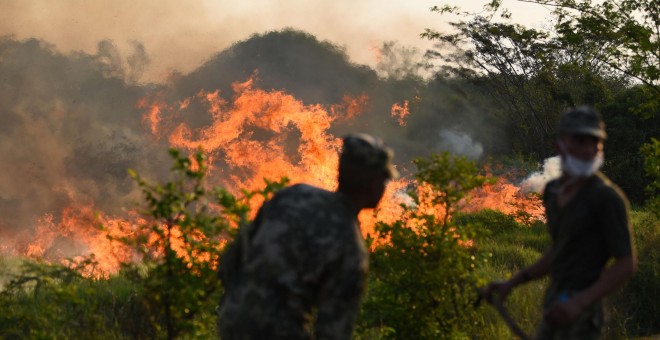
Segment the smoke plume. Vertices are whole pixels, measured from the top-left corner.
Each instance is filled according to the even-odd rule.
[[[472,140],[472,138],[467,134],[463,132],[450,130],[443,130],[439,132],[440,139],[438,142],[438,148],[443,151],[448,151],[457,154],[465,156],[470,159],[477,160],[483,155],[483,147],[481,143]]]
[[[556,156],[545,159],[543,163],[541,171],[535,172],[533,173],[520,184],[524,192],[531,192],[542,193],[545,186],[549,181],[560,176],[561,174],[561,163],[560,156]]]
[[[426,81],[420,78],[409,54],[399,66],[395,58],[390,58],[378,72],[366,66],[353,63],[341,47],[300,31],[285,30],[257,34],[220,52],[188,73],[173,73],[166,84],[147,84],[139,82],[150,60],[147,48],[135,40],[127,54],[111,40],[98,41],[95,53],[75,52],[64,54],[45,41],[34,39],[20,40],[10,37],[0,38],[0,153],[3,157],[0,175],[0,236],[3,240],[2,251],[21,252],[20,245],[8,250],[6,240],[15,239],[17,234],[32,236],[37,226],[47,217],[53,226],[64,220],[64,209],[69,206],[86,205],[112,216],[124,214],[141,198],[137,188],[127,175],[127,168],[135,169],[148,178],[161,179],[167,174],[170,165],[166,150],[169,145],[168,136],[184,123],[193,138],[210,126],[214,118],[205,107],[193,102],[183,111],[173,110],[160,116],[157,123],[149,122],[145,100],[159,100],[170,106],[183,106],[185,99],[204,93],[213,93],[230,102],[237,93],[232,84],[254,78],[254,88],[287,93],[309,106],[320,105],[338,117],[329,130],[336,137],[351,132],[367,132],[383,137],[397,151],[396,162],[404,173],[413,158],[432,152],[447,150],[477,159],[497,145],[487,138],[497,138],[494,124],[488,124],[490,118],[482,113],[488,111],[470,104],[470,99],[440,80]],[[404,126],[390,115],[392,105],[410,101],[410,113]],[[214,158],[216,174],[223,174],[223,154]],[[287,152],[294,154],[298,145],[287,138]],[[257,128],[245,131],[258,137],[267,133]],[[476,132],[483,136],[478,143],[468,135]],[[459,126],[461,131],[447,130],[447,126]]]

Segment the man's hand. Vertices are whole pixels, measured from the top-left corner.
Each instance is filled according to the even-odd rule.
[[[544,317],[552,327],[558,328],[566,325],[578,319],[583,311],[583,307],[576,298],[571,298],[571,299],[561,302],[555,304],[545,313]]]
[[[497,297],[501,302],[506,298],[513,288],[517,286],[546,275],[549,271],[553,256],[552,251],[550,250],[546,250],[541,258],[537,260],[534,264],[520,271],[507,281],[496,281],[492,282],[484,288],[479,291],[479,296],[492,303],[493,295],[497,295]]]
[[[480,291],[479,295],[491,303],[495,294],[499,300],[504,300],[508,295],[514,286],[514,284],[510,281],[496,281],[492,282]]]

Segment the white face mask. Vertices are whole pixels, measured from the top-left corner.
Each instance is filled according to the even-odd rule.
[[[564,144],[560,141],[558,144],[564,153],[561,160],[561,170],[571,176],[578,177],[587,177],[592,175],[601,168],[604,162],[604,154],[602,150],[598,152],[592,161],[585,161],[572,156],[567,152]]]

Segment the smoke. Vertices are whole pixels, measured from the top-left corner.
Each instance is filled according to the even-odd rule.
[[[420,51],[416,48],[412,46],[400,46],[396,41],[387,41],[379,48],[375,50],[377,63],[375,69],[381,77],[398,79],[402,79],[406,77],[417,76],[422,76],[422,70],[424,65]]]
[[[137,83],[141,78],[150,62],[150,59],[144,46],[144,45],[136,41],[132,41],[133,53],[127,57],[126,61],[127,61],[129,72],[128,77],[128,81],[133,84]]]
[[[482,144],[473,140],[471,136],[463,132],[452,130],[443,130],[438,133],[440,138],[437,145],[438,149],[444,151],[448,151],[456,154],[465,156],[470,159],[477,160],[483,155],[483,148]]]
[[[537,172],[533,173],[522,182],[521,185],[523,192],[531,192],[542,193],[545,186],[549,181],[560,176],[561,174],[561,163],[560,156],[556,156],[545,159],[543,163],[542,170]]]
[[[0,231],[27,231],[33,228],[38,217],[51,212],[57,220],[63,208],[74,203],[91,204],[110,213],[118,213],[136,197],[136,192],[126,173],[127,168],[138,168],[148,173],[156,173],[166,156],[163,146],[153,142],[145,133],[141,121],[141,112],[135,108],[135,103],[144,93],[145,89],[129,85],[121,78],[127,75],[122,57],[109,41],[100,42],[97,55],[77,53],[66,56],[56,52],[52,46],[37,40],[18,41],[6,38],[0,40],[0,153],[2,157],[2,171],[0,175]]]
[[[136,84],[140,79],[150,61],[145,48],[142,44],[136,41],[131,42],[132,50],[127,58],[122,58],[120,50],[114,42],[110,40],[103,40],[98,43],[95,59],[99,61],[100,70],[105,78],[115,78],[124,80],[129,84]]]
[[[417,38],[424,28],[438,26],[438,15],[428,9],[437,3],[427,0],[409,4],[405,2],[359,1],[306,1],[302,0],[272,1],[252,1],[208,0],[189,2],[169,0],[139,2],[123,0],[112,1],[42,0],[25,1],[0,1],[0,35],[13,34],[21,39],[36,37],[55,43],[62,51],[82,51],[93,55],[99,41],[108,39],[115,41],[121,53],[128,55],[132,49],[132,40],[140,41],[155,56],[142,81],[163,82],[174,69],[186,74],[192,71],[216,52],[230,47],[233,42],[248,38],[252,33],[279,30],[288,27],[311,32],[321,39],[340,42],[352,59],[363,64],[371,64],[375,62],[371,48],[389,40],[409,41],[422,51],[431,47],[432,42]]]
[[[383,78],[373,69],[352,62],[343,48],[328,41],[320,41],[312,34],[288,29],[258,34],[218,52],[191,72],[174,74],[166,84],[158,85],[139,82],[151,59],[145,44],[133,40],[130,49],[122,49],[112,40],[101,40],[92,54],[80,51],[64,54],[54,46],[37,39],[18,40],[10,37],[0,38],[0,154],[2,158],[0,177],[0,236],[4,241],[19,233],[33,235],[40,220],[49,215],[55,225],[64,219],[63,209],[73,205],[86,205],[112,216],[123,214],[140,200],[140,193],[125,171],[129,168],[135,169],[148,178],[162,179],[171,165],[166,152],[169,134],[182,124],[190,128],[191,139],[203,132],[213,119],[207,107],[193,102],[184,110],[173,110],[162,116],[158,126],[160,135],[153,135],[143,118],[148,108],[137,104],[145,98],[155,98],[173,106],[181,105],[184,99],[218,90],[220,96],[230,103],[236,94],[230,84],[254,77],[254,88],[289,93],[305,105],[322,105],[339,117],[328,131],[337,137],[352,132],[365,132],[383,137],[396,151],[395,160],[404,174],[411,159],[432,152],[448,150],[478,160],[492,144],[486,140],[474,141],[467,132],[481,131],[480,136],[496,136],[481,108],[473,106],[467,98],[440,81],[428,82],[415,75],[410,58],[389,58],[386,70],[392,70],[391,77]],[[409,101],[410,114],[404,127],[390,115],[392,104]],[[218,155],[215,161],[216,174],[223,174],[223,155]],[[348,98],[363,98],[356,107],[343,107]],[[258,139],[269,132],[254,129],[249,131]],[[287,139],[287,152],[295,152],[297,145]],[[461,129],[445,129],[459,125]]]

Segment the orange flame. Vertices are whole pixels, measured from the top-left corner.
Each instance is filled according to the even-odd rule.
[[[196,101],[206,107],[212,120],[212,125],[193,131],[184,123],[179,124],[170,134],[168,138],[172,146],[192,150],[202,148],[214,159],[221,159],[224,163],[222,184],[235,192],[240,188],[251,190],[261,188],[264,178],[272,180],[287,176],[292,183],[307,183],[331,190],[336,187],[338,156],[341,140],[328,132],[334,121],[355,117],[366,104],[368,98],[364,94],[355,98],[344,96],[343,103],[326,109],[319,105],[306,105],[292,96],[281,91],[266,91],[254,88],[254,80],[250,79],[245,82],[233,84],[235,99],[230,103],[221,98],[218,91],[210,93],[202,91],[185,102]],[[394,189],[388,189],[381,208],[377,212],[379,218],[394,220],[401,210],[394,198]],[[365,225],[365,233],[372,232],[375,221],[372,212],[363,212],[360,217]],[[159,112],[167,114],[177,114],[179,109],[175,110],[168,106],[156,103]],[[406,182],[402,180],[389,186],[403,188]],[[297,145],[294,151],[290,145]]]
[[[398,103],[393,104],[391,109],[391,113],[392,117],[398,118],[398,122],[400,126],[404,126],[406,125],[405,121],[406,117],[410,114],[409,108],[409,104],[408,100],[405,100],[402,106]]]
[[[73,205],[63,209],[60,221],[56,224],[52,214],[46,214],[37,220],[36,231],[37,238],[30,235],[23,235],[14,241],[17,248],[22,248],[19,244],[25,244],[23,254],[29,257],[43,259],[50,262],[57,262],[75,267],[75,263],[81,260],[83,256],[93,254],[98,261],[97,266],[82,274],[93,277],[104,277],[117,271],[121,263],[132,261],[132,252],[127,246],[111,240],[106,236],[118,237],[127,236],[134,224],[127,219],[113,219],[105,217],[102,213],[95,212],[92,206]],[[135,214],[131,214],[133,219],[140,223],[139,219]],[[101,230],[100,225],[105,225],[107,231]]]
[[[326,108],[320,105],[307,105],[283,91],[266,91],[255,87],[253,78],[233,84],[234,96],[230,102],[222,98],[219,91],[203,91],[172,104],[165,103],[162,92],[140,100],[136,106],[144,110],[143,121],[156,138],[166,137],[171,146],[191,151],[201,148],[205,151],[211,164],[208,175],[210,181],[219,184],[236,193],[241,189],[254,190],[262,187],[264,178],[274,180],[287,176],[291,183],[306,183],[330,190],[336,188],[338,157],[341,140],[328,132],[334,122],[353,119],[363,110],[369,99],[363,94],[356,97],[344,96],[343,103]],[[64,210],[60,222],[55,222],[52,214],[46,214],[38,221],[37,236],[21,248],[24,255],[56,261],[81,255],[94,253],[100,266],[88,276],[100,277],[117,271],[120,263],[134,260],[132,252],[125,246],[106,237],[106,232],[116,237],[127,236],[135,231],[135,226],[146,223],[133,212],[125,219],[107,217],[100,213],[95,214],[93,206],[72,205]],[[534,217],[542,218],[543,212],[537,200],[524,197],[516,186],[501,179],[496,183],[486,187],[477,193],[467,206],[468,212],[490,207],[508,213],[523,211]],[[377,221],[391,223],[401,218],[403,213],[402,203],[410,199],[402,192],[412,183],[404,178],[390,183],[378,209],[362,212],[359,217],[364,235],[375,236],[374,227]],[[196,130],[181,122],[169,131],[168,126],[194,107],[205,107],[212,121],[210,125]],[[392,115],[403,126],[409,113],[408,100],[392,106]],[[438,207],[422,201],[418,208],[443,219],[445,213]],[[104,232],[94,226],[103,224],[108,229]],[[253,212],[261,202],[253,201]],[[177,252],[183,251],[180,245],[174,245]],[[174,225],[172,233],[181,233]],[[3,253],[8,248],[3,244]]]
[[[505,178],[499,177],[494,184],[487,184],[474,192],[464,211],[473,212],[484,209],[498,210],[506,214],[515,216],[519,222],[532,221],[534,220],[545,221],[545,214],[540,197],[524,193],[521,188],[510,183]]]

